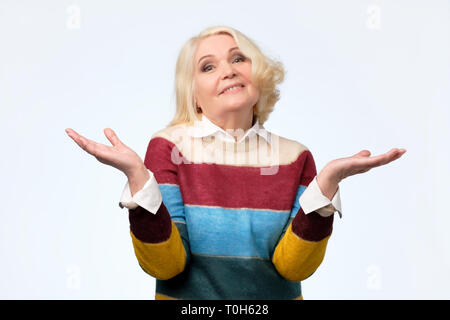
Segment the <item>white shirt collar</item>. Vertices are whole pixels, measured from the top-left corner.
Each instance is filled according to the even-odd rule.
[[[205,137],[213,135],[217,135],[222,139],[226,141],[232,142],[236,142],[236,141],[232,134],[229,133],[220,127],[216,125],[209,119],[203,114],[201,116],[201,120],[196,120],[193,130],[190,131],[190,135],[193,137]],[[256,134],[263,138],[271,145],[271,137],[269,132],[260,124],[257,118],[255,124],[249,129],[245,132],[244,136],[240,138],[237,142],[238,143],[244,140],[248,135],[250,139],[250,137]]]

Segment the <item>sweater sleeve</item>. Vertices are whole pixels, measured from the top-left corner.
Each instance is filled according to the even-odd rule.
[[[306,215],[301,207],[296,204],[298,209],[293,219],[289,221],[275,249],[272,257],[272,261],[279,274],[290,281],[301,281],[307,278],[314,273],[321,263],[324,257],[328,240],[331,235],[333,220],[333,215],[326,217],[321,216],[315,211]],[[303,165],[300,180],[299,190],[305,190],[317,174],[314,160],[310,150],[306,150],[300,155]]]
[[[162,202],[155,214],[140,206],[134,209],[129,209],[130,232],[136,257],[143,270],[155,278],[162,280],[167,280],[179,274],[184,270],[189,259],[189,244],[184,215],[184,206],[178,182],[178,165],[171,160],[172,150],[175,146],[165,139],[158,137],[150,139],[144,162],[148,170],[152,172],[158,184],[162,197]]]

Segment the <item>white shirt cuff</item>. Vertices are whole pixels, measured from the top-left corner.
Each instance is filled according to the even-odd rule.
[[[316,176],[305,190],[300,197],[299,201],[300,205],[306,215],[314,211],[318,212],[321,216],[326,217],[331,216],[337,210],[341,219],[342,217],[342,213],[340,195],[340,190],[339,186],[332,200],[331,201],[325,196],[323,194],[317,183]]]
[[[142,189],[135,193],[132,198],[131,193],[128,180],[123,190],[119,205],[121,208],[125,207],[129,209],[135,209],[139,206],[154,214],[158,211],[162,201],[162,196],[157,182],[152,172],[147,169],[150,175],[150,177],[145,184]]]

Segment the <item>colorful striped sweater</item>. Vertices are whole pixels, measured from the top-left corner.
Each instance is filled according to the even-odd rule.
[[[152,213],[140,206],[129,210],[130,231],[132,242],[139,265],[147,273],[156,278],[156,299],[302,299],[301,281],[312,275],[322,262],[328,241],[332,231],[333,215],[325,217],[315,212],[305,214],[298,199],[316,176],[316,169],[312,153],[301,143],[268,132],[268,139],[264,139],[259,135],[249,135],[238,142],[228,142],[216,137],[196,137],[189,126],[182,124],[163,129],[154,134],[149,142],[144,162],[158,184],[163,199],[157,210]],[[331,206],[331,213],[336,210]]]

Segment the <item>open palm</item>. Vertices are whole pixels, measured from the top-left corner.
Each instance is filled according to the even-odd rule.
[[[387,164],[401,157],[406,151],[405,149],[394,148],[386,153],[379,155],[370,157],[371,153],[367,150],[363,150],[353,156],[334,160],[328,163],[323,170],[338,183],[342,180],[350,176],[366,172],[373,168]]]
[[[73,129],[67,128],[66,132],[82,149],[95,157],[100,162],[116,168],[123,172],[127,175],[135,169],[143,166],[143,162],[139,155],[130,148],[121,142],[113,130],[109,128],[104,129],[104,133],[107,138],[111,142],[112,146],[108,146],[86,138],[74,131]]]

